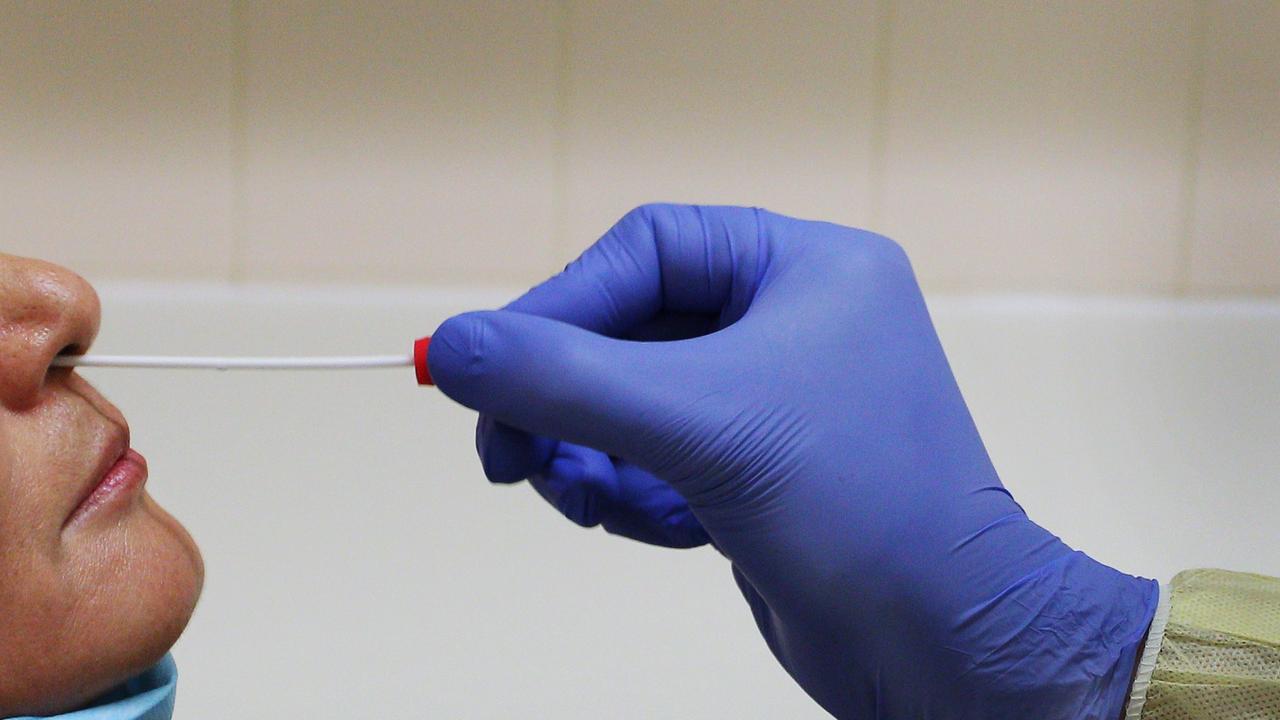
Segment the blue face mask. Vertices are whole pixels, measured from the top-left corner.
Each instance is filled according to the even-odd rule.
[[[170,720],[173,712],[176,691],[177,673],[176,665],[171,655],[166,655],[162,660],[150,669],[97,699],[92,706],[64,714],[49,717],[59,720]],[[12,718],[12,720],[38,720],[30,717]]]

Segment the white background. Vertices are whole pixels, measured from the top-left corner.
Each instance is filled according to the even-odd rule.
[[[178,718],[295,717],[817,718],[823,715],[773,662],[720,557],[712,550],[674,551],[651,548],[569,524],[526,487],[491,487],[484,479],[472,450],[472,416],[432,389],[418,388],[408,368],[365,372],[255,373],[85,370],[128,413],[138,448],[152,461],[151,492],[187,524],[204,550],[208,574],[203,602],[175,651],[181,671]],[[1210,565],[1280,575],[1276,512],[1280,494],[1280,303],[1257,301],[1090,300],[1009,296],[986,299],[939,297],[930,302],[946,348],[1004,481],[1034,519],[1096,557],[1125,570],[1166,581],[1181,568]],[[308,353],[397,353],[452,311],[496,305],[516,291],[321,291],[299,288],[105,287],[106,320],[98,349],[105,352]]]

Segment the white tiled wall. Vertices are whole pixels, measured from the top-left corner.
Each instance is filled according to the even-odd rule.
[[[370,3],[346,0],[339,2],[253,2],[243,6],[244,55],[243,80],[243,273],[253,279],[389,280],[413,283],[457,279],[508,280],[550,267],[554,189],[553,156],[556,24],[550,3],[513,3],[504,1]]]
[[[1177,288],[1179,247],[1183,239],[1179,204],[1190,131],[1188,116],[1195,60],[1195,15],[1193,2],[1032,3],[1010,0],[969,4],[903,0],[895,4],[888,54],[889,72],[883,230],[912,249],[919,272],[945,287],[1141,291],[1169,291]]]
[[[499,283],[534,281],[567,261],[629,207],[652,199],[750,204],[877,229],[907,244],[927,288],[936,290],[1205,294],[1280,293],[1280,8],[1274,0],[1203,0],[937,3],[924,0],[835,0],[798,4],[717,1],[361,2],[51,2],[0,0],[0,249],[63,261],[91,276],[398,283]]]
[[[565,254],[602,232],[632,206],[645,201],[680,201],[768,206],[775,211],[856,225],[868,223],[875,83],[877,19],[873,0],[825,0],[801,3],[686,2],[677,0],[653,3],[571,2],[567,14],[564,114]]]
[[[230,2],[155,3],[53,3],[0,1],[0,251],[57,259],[93,277],[118,276],[222,278],[231,272],[234,245],[231,107],[234,38]]]
[[[1249,0],[1216,4],[1207,27],[1203,102],[1200,112],[1201,140],[1197,149],[1197,191],[1193,208],[1194,230],[1190,247],[1190,283],[1197,290],[1276,290],[1280,285],[1280,42],[1280,3],[1275,0]]]

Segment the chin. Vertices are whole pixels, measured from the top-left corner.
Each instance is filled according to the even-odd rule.
[[[142,572],[130,573],[137,593],[135,597],[137,609],[121,622],[137,629],[133,634],[137,650],[123,675],[125,679],[150,667],[164,656],[186,628],[194,612],[203,587],[204,571],[203,561],[197,545],[184,527],[148,495],[143,495],[135,519],[138,526],[136,536],[141,538],[145,562]]]
[[[77,579],[66,588],[57,613],[61,617],[46,634],[40,660],[26,663],[30,676],[22,683],[26,688],[0,708],[22,714],[55,714],[85,706],[93,699],[160,661],[182,634],[194,612],[203,584],[203,562],[196,544],[183,526],[145,494],[125,517],[79,542],[71,551],[76,557]]]

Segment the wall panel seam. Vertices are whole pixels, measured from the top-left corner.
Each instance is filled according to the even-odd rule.
[[[556,0],[553,7],[555,45],[554,50],[552,128],[552,203],[551,252],[553,262],[563,264],[572,253],[573,244],[568,235],[569,127],[571,80],[571,0]]]
[[[879,232],[884,221],[888,128],[891,67],[890,63],[894,16],[893,0],[876,0],[876,26],[874,44],[872,87],[871,124],[869,144],[868,191],[868,229]]]
[[[248,204],[246,179],[248,166],[247,130],[248,40],[245,0],[231,0],[232,25],[231,44],[230,131],[229,154],[232,190],[230,223],[231,229],[231,254],[228,280],[234,283],[243,283],[247,278],[248,231],[247,224],[247,208]]]
[[[1204,139],[1203,116],[1208,46],[1209,0],[1196,0],[1192,41],[1192,64],[1187,104],[1187,135],[1182,172],[1179,202],[1180,215],[1179,219],[1177,257],[1173,291],[1175,295],[1186,295],[1192,291],[1192,257],[1195,240],[1196,205],[1198,200],[1201,147]]]

